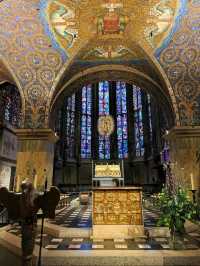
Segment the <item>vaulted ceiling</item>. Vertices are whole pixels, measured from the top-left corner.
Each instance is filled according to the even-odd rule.
[[[143,74],[156,83],[171,103],[176,119],[176,124],[199,124],[199,112],[200,92],[199,81],[200,77],[199,56],[200,32],[200,1],[196,0],[191,1],[183,0],[85,0],[5,0],[0,3],[0,82],[8,80],[17,85],[23,98],[24,108],[24,127],[48,127],[49,112],[54,98],[58,95],[63,88],[67,89],[66,84],[76,75],[87,69],[105,65],[125,65]]]

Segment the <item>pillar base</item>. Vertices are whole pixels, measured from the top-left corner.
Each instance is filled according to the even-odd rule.
[[[17,166],[16,171],[15,190],[18,191],[20,190],[20,185],[24,179],[29,178],[33,183],[36,189],[43,191],[44,189],[45,180],[47,179],[48,183],[48,189],[52,184],[53,171],[54,153],[54,143],[59,139],[51,129],[17,129],[15,131],[18,138]]]
[[[199,190],[200,186],[200,126],[185,126],[181,127],[175,127],[169,131],[169,133],[165,135],[165,139],[169,140],[170,152],[170,156],[171,168],[174,179],[175,185],[184,188],[188,190],[194,189]]]

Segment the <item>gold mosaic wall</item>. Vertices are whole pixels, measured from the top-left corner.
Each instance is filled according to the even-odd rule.
[[[93,190],[93,224],[96,225],[143,225],[142,216],[141,193],[141,191],[139,190],[127,189],[129,190],[109,189],[103,189],[99,190]]]

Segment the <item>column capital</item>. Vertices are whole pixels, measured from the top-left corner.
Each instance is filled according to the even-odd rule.
[[[48,128],[40,129],[28,129],[25,128],[21,129],[15,129],[15,132],[19,140],[44,140],[48,141],[52,143],[56,143],[57,142],[59,138],[53,130]]]
[[[179,127],[174,127],[170,130],[164,136],[165,139],[170,140],[176,138],[189,138],[200,137],[200,126],[177,126]]]

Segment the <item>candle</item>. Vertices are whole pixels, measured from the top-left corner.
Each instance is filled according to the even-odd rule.
[[[191,178],[191,184],[192,190],[195,190],[195,183],[193,173],[190,174]]]
[[[38,177],[37,179],[37,174],[35,174],[34,179],[34,188],[37,189],[37,181]]]

